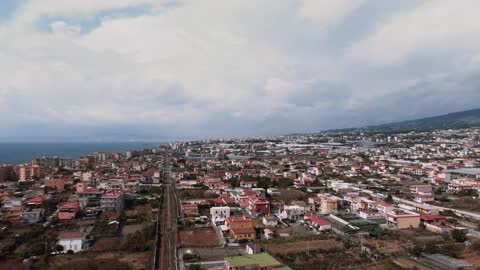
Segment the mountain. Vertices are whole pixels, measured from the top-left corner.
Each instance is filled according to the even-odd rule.
[[[473,110],[451,113],[444,115],[418,119],[386,124],[379,125],[373,126],[368,126],[364,128],[360,128],[361,130],[372,131],[400,131],[421,130],[444,129],[458,129],[465,128],[480,127],[480,109],[473,109]]]

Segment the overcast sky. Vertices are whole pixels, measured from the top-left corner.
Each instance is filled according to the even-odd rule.
[[[182,137],[226,137],[256,135],[270,135],[369,125],[429,116],[480,107],[480,16],[480,1],[476,0],[254,0],[0,0],[0,140],[77,138],[86,139],[156,139]]]

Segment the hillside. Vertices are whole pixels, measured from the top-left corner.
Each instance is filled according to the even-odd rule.
[[[480,109],[470,110],[461,112],[457,112],[439,116],[425,118],[413,120],[404,121],[395,123],[384,124],[375,126],[370,126],[360,129],[370,131],[397,131],[420,130],[445,129],[455,129],[475,127],[480,127]]]

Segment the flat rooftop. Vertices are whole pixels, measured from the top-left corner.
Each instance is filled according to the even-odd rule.
[[[268,254],[266,253],[258,253],[260,254],[247,255],[243,256],[225,257],[225,260],[233,267],[238,267],[252,265],[257,265],[261,267],[274,266],[279,265],[277,266],[281,266],[282,264],[274,258]]]

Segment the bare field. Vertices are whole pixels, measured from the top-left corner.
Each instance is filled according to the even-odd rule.
[[[106,251],[110,251],[119,250],[122,244],[122,237],[101,237],[96,240],[94,245],[93,247],[93,251],[102,251],[100,252]]]
[[[216,233],[213,229],[203,229],[201,230],[190,230],[180,231],[179,234],[180,242],[182,247],[214,247],[219,246],[219,242]]]
[[[321,240],[303,241],[299,241],[288,243],[276,244],[272,244],[262,245],[270,252],[277,254],[285,254],[302,252],[310,250],[310,251],[317,250],[322,250],[343,249],[343,243],[332,239],[327,240]]]
[[[151,265],[152,255],[151,250],[146,252],[137,253],[117,252],[109,252],[89,253],[85,253],[70,255],[64,255],[52,257],[50,259],[50,264],[48,265],[48,269],[58,269],[70,264],[82,265],[87,261],[99,260],[100,261],[116,261],[126,263],[134,270],[139,270],[146,269]]]

